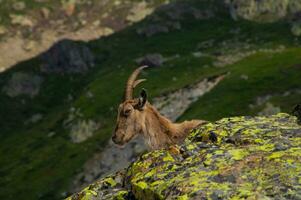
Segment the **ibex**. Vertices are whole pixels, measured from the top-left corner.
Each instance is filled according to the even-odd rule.
[[[146,80],[144,79],[135,80],[142,70],[148,66],[143,66],[138,68],[132,73],[127,82],[125,92],[124,98],[124,102],[119,105],[116,128],[115,127],[115,132],[112,137],[113,142],[118,145],[122,146],[128,142],[133,138],[139,134],[143,134],[146,144],[152,149],[156,149],[165,148],[171,145],[181,143],[186,137],[190,130],[206,122],[207,121],[197,120],[185,121],[181,123],[173,123],[168,119],[160,114],[147,100],[147,93],[143,88],[139,98],[133,98],[133,91],[136,86],[142,82]]]

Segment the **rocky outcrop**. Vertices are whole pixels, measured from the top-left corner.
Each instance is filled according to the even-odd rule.
[[[166,150],[159,150],[147,153],[141,156],[137,161],[132,163],[127,169],[103,179],[89,186],[82,191],[68,198],[68,200],[89,199],[141,199],[145,200],[162,199],[177,199],[181,200],[192,199],[244,199],[248,198],[263,199],[300,199],[301,153],[301,126],[297,124],[297,118],[283,113],[268,117],[237,117],[225,118],[213,123],[208,124],[193,130],[182,146],[173,146]],[[217,136],[217,141],[212,140],[213,136]]]
[[[207,78],[194,84],[188,86],[180,89],[176,91],[171,92],[156,98],[154,98],[153,103],[158,110],[165,116],[170,119],[170,120],[175,121],[188,109],[191,104],[195,102],[202,96],[206,93],[209,92],[216,86],[224,79],[225,75],[221,75],[215,77]]]
[[[42,72],[51,73],[81,73],[85,72],[89,69],[94,66],[94,56],[88,47],[79,44],[73,41],[69,40],[62,40],[57,43],[51,47],[48,51],[44,53],[41,57],[42,62],[41,69]]]
[[[83,118],[83,115],[80,110],[73,107],[69,110],[69,114],[68,117],[64,120],[63,125],[63,127],[69,131],[69,136],[73,144],[74,143],[80,143],[85,141],[94,135],[94,134],[101,126],[100,122],[96,122],[95,120],[91,119],[87,119]]]
[[[127,15],[126,20],[133,23],[136,22],[140,21],[146,17],[148,15],[152,13],[154,9],[152,7],[148,7],[147,3],[144,1],[138,3],[133,5],[133,6],[129,12],[128,17]]]
[[[163,56],[160,54],[156,53],[154,54],[148,54],[143,57],[136,59],[135,62],[136,62],[138,66],[146,65],[150,67],[157,67],[161,66],[164,62],[165,60]]]
[[[241,17],[245,19],[252,20],[260,22],[273,22],[286,17],[291,17],[295,15],[301,11],[301,2],[298,0],[259,0],[261,1],[255,0],[226,0],[225,2],[229,5],[231,14],[235,19],[235,16]]]
[[[36,96],[39,93],[40,87],[43,81],[43,78],[37,75],[35,75],[23,72],[15,72],[12,76],[8,82],[2,89],[3,92],[10,97],[16,97],[20,95],[26,95],[32,97]]]

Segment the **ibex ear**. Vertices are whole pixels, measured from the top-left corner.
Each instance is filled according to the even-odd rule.
[[[147,100],[147,93],[145,89],[143,88],[140,94],[140,95],[137,107],[139,110],[142,110],[145,105],[145,104]]]

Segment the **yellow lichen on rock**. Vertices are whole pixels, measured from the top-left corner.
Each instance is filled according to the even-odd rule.
[[[115,180],[114,175],[100,181],[100,186],[93,186],[83,191],[89,199],[94,199],[95,193],[86,191],[96,191],[99,199],[126,199],[132,197],[139,200],[172,199],[184,200],[193,199],[246,199],[250,198],[261,199],[296,199],[300,198],[301,185],[300,181],[301,171],[301,126],[296,123],[297,119],[287,114],[283,113],[268,117],[240,117],[226,118],[213,123],[207,124],[193,131],[181,146],[177,146],[171,149],[153,151],[143,155],[124,172],[123,184],[111,183]],[[100,198],[99,193],[119,190],[122,191]],[[212,133],[218,137],[217,141],[207,140]]]

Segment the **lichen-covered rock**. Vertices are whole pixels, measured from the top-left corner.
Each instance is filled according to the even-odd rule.
[[[174,146],[167,150],[157,150],[143,155],[127,169],[120,187],[113,189],[120,192],[125,196],[118,196],[125,199],[132,195],[137,199],[149,200],[156,199],[242,199],[301,199],[301,126],[297,124],[297,118],[286,114],[281,113],[276,115],[267,117],[237,117],[227,118],[203,126],[193,130],[182,146]],[[106,199],[101,196],[106,190],[98,189],[94,190],[95,199]],[[118,192],[114,192],[110,198],[116,200]],[[217,141],[212,140],[216,134],[218,136]]]
[[[122,187],[123,185],[125,175],[125,171],[120,171],[122,172],[119,172],[114,175],[109,176],[90,185],[85,188],[80,192],[71,196],[65,200],[100,200],[98,199],[107,200],[122,200],[129,199],[132,195],[133,194]]]

